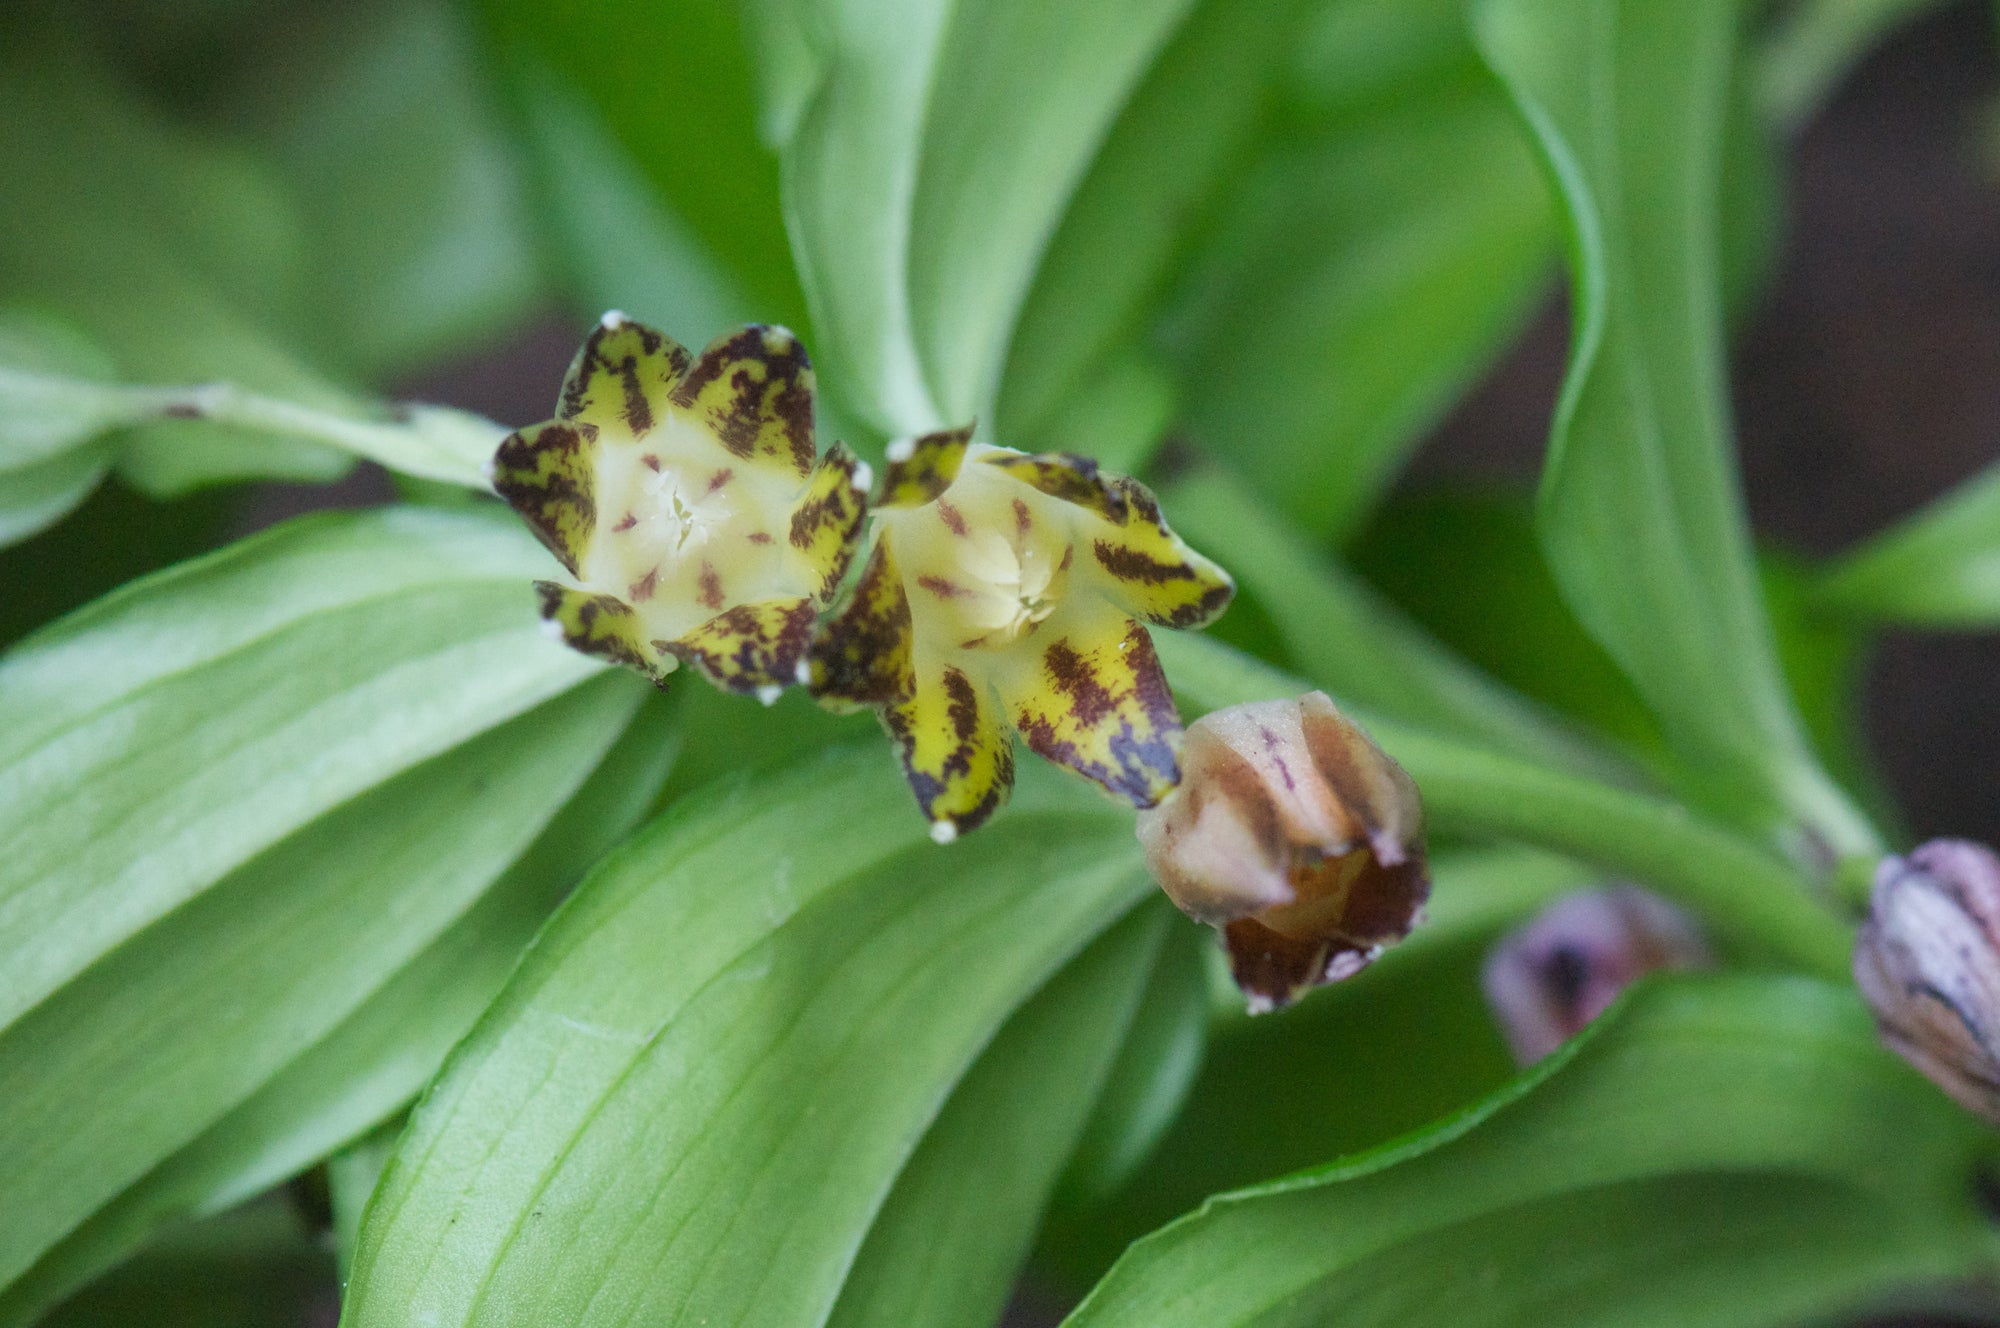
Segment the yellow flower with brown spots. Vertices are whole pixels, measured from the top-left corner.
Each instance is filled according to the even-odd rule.
[[[1186,546],[1164,523],[1152,492],[1129,478],[1103,475],[1091,460],[1068,454],[1030,454],[970,442],[969,427],[898,443],[875,499],[874,549],[848,601],[817,629],[803,680],[831,708],[875,707],[897,745],[907,779],[939,843],[980,826],[1005,800],[1013,780],[1013,736],[1018,730],[1031,750],[1092,780],[1135,807],[1153,806],[1178,780],[1179,718],[1145,626],[1196,627],[1218,615],[1234,592],[1227,573]]]
[[[575,649],[633,667],[658,682],[684,661],[727,690],[772,699],[799,674],[816,614],[839,587],[859,542],[866,507],[867,468],[840,444],[816,460],[813,419],[814,379],[804,349],[785,329],[752,325],[719,337],[697,357],[657,331],[613,312],[595,329],[568,371],[554,420],[509,435],[494,457],[492,482],[579,583],[536,582],[545,623]]]

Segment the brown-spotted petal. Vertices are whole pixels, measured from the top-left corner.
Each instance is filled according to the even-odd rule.
[[[732,606],[676,640],[653,642],[658,649],[696,668],[720,688],[772,702],[784,687],[794,682],[807,650],[816,613],[810,598],[788,598]]]
[[[889,508],[921,506],[938,498],[955,480],[963,463],[974,427],[969,424],[960,428],[936,432],[891,443],[887,451],[888,464],[881,488],[874,500],[875,506]]]
[[[990,692],[957,667],[948,665],[934,672],[918,671],[912,694],[882,707],[882,721],[897,746],[905,775],[937,842],[946,843],[979,827],[1005,803],[1014,779],[1012,736]]]
[[[1101,472],[1095,460],[1075,453],[1059,452],[1029,454],[997,450],[983,454],[979,460],[1055,499],[1084,508],[1114,525],[1124,525],[1130,513],[1123,486]]]
[[[588,592],[547,581],[534,582],[542,619],[571,649],[637,670],[661,685],[675,666],[675,659],[663,656],[645,637],[642,624],[632,607],[615,596]]]
[[[1108,481],[1122,497],[1127,516],[1123,522],[1094,529],[1089,540],[1091,560],[1108,580],[1107,594],[1121,608],[1157,626],[1184,629],[1202,626],[1219,615],[1233,597],[1234,583],[1221,567],[1190,548],[1166,524],[1155,496],[1144,485],[1123,476]]]
[[[597,516],[596,495],[596,455],[599,445],[598,430],[590,423],[556,421],[511,433],[501,443],[492,462],[493,489],[523,518],[531,530],[572,574],[576,574],[595,533]]]
[[[889,539],[876,541],[869,560],[845,602],[813,634],[804,678],[814,699],[832,710],[847,710],[902,701],[915,693],[912,619],[909,604]]]
[[[811,471],[815,459],[814,417],[814,375],[803,347],[789,330],[775,326],[749,325],[711,342],[675,386],[670,399],[709,429],[730,454],[750,464],[783,467],[802,479]]]
[[[1149,637],[1143,625],[1107,609],[1101,613],[1071,613],[1052,621],[1061,631],[1043,630],[1030,639],[1040,648],[1036,671],[1007,696],[1016,724],[1032,751],[1095,782],[1136,807],[1151,807],[1171,790],[1179,778],[1177,754],[1182,725]]]
[[[816,466],[797,505],[792,510],[787,533],[789,545],[819,579],[816,598],[823,603],[830,600],[839,587],[860,544],[867,508],[868,468],[843,444],[834,444]]]
[[[665,418],[668,401],[690,366],[691,357],[685,348],[659,331],[614,312],[608,314],[591,333],[571,365],[563,383],[557,411],[558,421],[589,424],[635,442],[648,436]]]

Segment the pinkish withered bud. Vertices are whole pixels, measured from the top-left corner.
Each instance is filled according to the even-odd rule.
[[[1875,1016],[1883,1041],[1970,1110],[2000,1124],[2000,859],[1983,845],[1961,840],[1933,840],[1902,858],[1886,857],[1876,870],[1869,915],[1859,930],[1853,963],[1855,978]]]
[[[1181,910],[1222,932],[1236,981],[1254,1012],[1279,1007],[1312,987],[1351,976],[1408,933],[1429,894],[1420,797],[1408,775],[1320,692],[1300,697],[1231,707],[1206,715],[1186,730],[1179,786],[1137,819],[1137,835],[1153,875]]]
[[[1553,902],[1528,922],[1504,936],[1489,952],[1481,975],[1484,994],[1517,1061],[1525,1067],[1543,1058],[1601,1014],[1628,985],[1651,971],[1711,966],[1714,959],[1694,919],[1675,905],[1637,886],[1623,885],[1569,894]]]

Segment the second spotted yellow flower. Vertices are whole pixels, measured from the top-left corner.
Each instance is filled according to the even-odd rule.
[[[802,678],[825,705],[876,708],[898,749],[907,778],[940,843],[978,827],[1005,801],[1013,780],[1012,736],[1018,731],[1031,750],[1084,776],[1135,807],[1151,806],[1177,783],[1181,724],[1145,626],[1197,627],[1221,612],[1234,590],[1226,572],[1187,547],[1165,524],[1151,491],[1131,479],[1102,474],[1089,459],[1068,454],[1030,454],[970,443],[970,429],[936,433],[894,446],[876,496],[874,548],[848,601],[818,628]]]

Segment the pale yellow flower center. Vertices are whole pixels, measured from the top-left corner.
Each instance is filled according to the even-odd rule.
[[[671,639],[717,613],[727,604],[755,601],[791,587],[783,561],[788,525],[785,516],[799,486],[794,478],[769,474],[728,453],[699,427],[674,413],[641,441],[604,448],[598,461],[596,530],[579,577],[588,588],[616,595],[636,608],[652,636]]]
[[[963,619],[990,634],[1013,640],[1025,634],[1049,616],[1056,606],[1056,571],[1061,552],[1033,543],[1018,544],[993,531],[975,531],[958,543],[960,579],[970,592],[962,611]]]
[[[999,471],[968,459],[956,480],[940,499],[923,507],[885,515],[894,525],[894,544],[911,597],[917,632],[944,647],[1003,648],[1031,635],[1059,609],[1067,593],[1074,554],[1070,521],[1056,502]]]
[[[712,477],[696,477],[699,487],[678,467],[664,467],[659,473],[639,475],[640,490],[648,494],[648,501],[635,507],[637,526],[615,537],[625,539],[652,562],[670,556],[685,556],[728,525],[736,506],[731,500],[729,482],[709,488]]]

